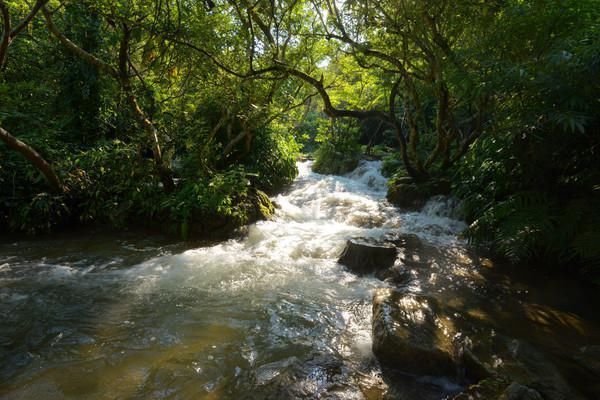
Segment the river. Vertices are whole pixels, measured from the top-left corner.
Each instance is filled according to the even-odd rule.
[[[447,204],[432,202],[421,212],[400,212],[385,201],[386,179],[379,173],[380,161],[363,161],[355,171],[344,177],[319,175],[310,171],[310,162],[299,163],[299,175],[291,187],[273,199],[278,206],[274,220],[252,224],[244,238],[213,244],[172,243],[164,238],[137,234],[73,233],[35,240],[2,243],[0,249],[0,399],[248,399],[300,397],[342,399],[379,399],[387,396],[409,399],[441,399],[460,389],[450,382],[426,380],[408,376],[389,382],[371,352],[371,300],[374,291],[388,284],[372,277],[357,277],[335,262],[348,238],[356,237],[379,237],[392,233],[413,233],[438,250],[446,262],[434,264],[426,279],[418,279],[416,271],[412,290],[444,290],[462,281],[475,290],[480,274],[466,245],[456,236],[466,225],[447,216]]]

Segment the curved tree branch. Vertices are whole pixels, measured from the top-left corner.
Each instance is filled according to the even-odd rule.
[[[301,79],[315,88],[318,92],[324,103],[324,112],[330,117],[347,117],[359,119],[376,118],[385,120],[389,120],[388,115],[381,111],[373,110],[353,110],[339,109],[334,107],[331,101],[331,99],[324,85],[322,80],[318,80],[311,76],[299,70],[283,65],[276,68],[288,74]]]
[[[22,32],[33,19],[40,10],[50,0],[37,0],[31,10],[28,14],[20,23],[15,26],[10,35],[12,39]]]
[[[18,152],[34,165],[44,176],[46,180],[54,192],[61,192],[63,189],[60,180],[51,166],[35,149],[13,136],[7,131],[0,126],[0,139],[10,148]]]
[[[52,13],[44,6],[42,8],[42,12],[45,18],[48,29],[68,50],[78,57],[114,78],[119,78],[119,71],[107,63],[86,51],[74,43],[64,35],[60,31],[55,25],[52,18]]]
[[[54,192],[61,192],[63,188],[60,180],[51,166],[34,148],[23,142],[12,135],[0,126],[0,140],[5,143],[8,147],[18,152],[24,157],[41,172]],[[12,41],[31,21],[35,16],[39,10],[48,0],[38,0],[26,18],[18,24],[15,28],[11,30],[11,26],[10,13],[7,6],[4,1],[0,0],[0,13],[2,17],[3,30],[0,42],[0,71],[3,69],[7,58],[8,49]]]
[[[2,16],[2,23],[3,25],[2,36],[0,40],[0,71],[4,67],[7,56],[7,52],[11,41],[11,25],[10,14],[8,8],[4,2],[0,0],[0,12]]]

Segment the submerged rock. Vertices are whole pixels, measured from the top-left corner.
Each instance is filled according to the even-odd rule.
[[[363,372],[360,366],[346,364],[338,358],[330,354],[314,354],[303,360],[299,360],[294,357],[278,363],[272,363],[267,366],[269,375],[267,380],[258,380],[256,389],[252,398],[279,399],[354,399],[358,400],[368,398],[378,399],[383,398],[387,390],[385,382],[370,375],[368,369]]]
[[[509,385],[509,381],[499,377],[495,377],[482,380],[475,384],[468,387],[468,389],[453,398],[453,400],[498,400],[500,396],[502,396],[504,392]]]
[[[375,273],[376,275],[385,271],[393,266],[397,257],[397,249],[394,245],[386,243],[381,244],[365,239],[352,239],[347,241],[346,246],[339,258],[338,262],[346,267],[351,271],[360,275]]]
[[[578,381],[583,383],[586,388],[581,390],[591,396],[600,394],[600,345],[582,346],[573,356],[573,360],[575,364],[576,370],[575,374]]]
[[[543,399],[539,392],[533,389],[513,381],[506,389],[499,398],[499,400],[543,400]]]
[[[544,400],[539,392],[531,388],[516,382],[511,383],[504,378],[500,377],[493,377],[481,381],[476,384],[470,386],[467,390],[453,398],[453,400]]]
[[[436,300],[430,297],[387,289],[378,289],[375,294],[373,302],[373,318],[372,323],[373,345],[373,351],[381,363],[389,367],[412,374],[436,376],[455,376],[457,371],[456,351],[453,342],[453,338],[456,334],[453,326],[439,314],[439,308]]]
[[[544,400],[553,400],[582,399],[581,395],[572,387],[568,384],[562,373],[551,359],[535,347],[524,341],[497,334],[485,339],[481,337],[474,337],[470,347],[464,350],[462,365],[466,370],[467,375],[485,380],[489,378],[500,379],[514,383],[513,387],[501,397],[489,397],[493,399],[537,399],[533,392],[539,392]],[[518,385],[525,386],[533,390],[518,389]],[[470,321],[474,328],[477,328],[475,321]]]
[[[567,382],[559,370],[552,361],[541,352],[532,346],[522,341],[513,339],[507,342],[505,348],[500,348],[498,352],[498,357],[503,361],[496,369],[497,373],[506,376],[519,383],[527,386],[536,390],[547,400],[575,400],[583,398]],[[530,396],[523,399],[533,399]]]

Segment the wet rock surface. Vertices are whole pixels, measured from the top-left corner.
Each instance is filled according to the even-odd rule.
[[[453,400],[475,400],[479,399],[484,400],[544,400],[540,393],[533,389],[515,382],[510,382],[503,378],[499,377],[494,377],[483,380],[476,384],[472,385],[462,393],[454,397]]]
[[[378,374],[373,374],[368,364],[359,365],[349,364],[330,354],[314,354],[301,361],[294,357],[277,363],[263,371],[259,371],[256,379],[260,389],[253,395],[267,399],[358,399],[387,399],[387,386]],[[257,398],[250,394],[248,398]],[[271,373],[271,369],[277,373]]]
[[[545,353],[523,340],[512,338],[496,332],[496,328],[461,314],[462,310],[440,303],[434,297],[387,288],[376,291],[373,301],[373,352],[384,366],[409,373],[430,376],[443,376],[463,385],[479,382],[465,392],[466,397],[457,396],[456,400],[471,399],[541,399],[555,400],[582,399],[587,398],[568,383],[563,373]]]
[[[362,275],[374,273],[378,276],[384,276],[383,271],[392,267],[396,260],[398,252],[396,246],[386,243],[379,243],[373,240],[361,238],[348,240],[344,249],[337,262],[345,266],[351,271],[357,274]]]
[[[447,376],[455,376],[457,369],[454,347],[452,340],[456,332],[439,314],[439,307],[436,300],[430,297],[403,292],[391,289],[379,289],[374,296],[373,305],[373,351],[381,363],[404,372],[422,375]]]
[[[428,182],[416,184],[409,178],[405,177],[399,179],[389,187],[386,198],[391,203],[404,209],[417,210],[424,206],[428,199],[436,195],[447,195],[450,191],[450,183],[445,180],[433,180]]]
[[[558,400],[598,398],[598,360],[598,345],[577,347],[577,343],[596,343],[600,337],[597,331],[574,314],[548,306],[528,302],[528,292],[519,292],[519,285],[493,269],[488,259],[477,260],[480,264],[465,268],[460,258],[456,259],[444,249],[433,248],[428,244],[412,237],[387,237],[388,242],[399,245],[399,261],[394,267],[404,270],[411,277],[410,282],[379,290],[374,293],[372,328],[373,352],[384,367],[417,375],[444,377],[465,388],[463,393],[456,396],[455,400],[488,399]],[[446,273],[449,268],[453,270],[453,275]],[[444,260],[449,264],[443,265],[439,260]]]

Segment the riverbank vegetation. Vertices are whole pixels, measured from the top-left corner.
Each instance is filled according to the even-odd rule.
[[[0,1],[2,32],[0,47],[0,226],[5,230],[37,233],[81,223],[105,223],[118,227],[139,224],[164,227],[183,236],[229,230],[269,213],[270,205],[263,192],[274,193],[294,178],[297,153],[315,151],[317,172],[342,173],[355,167],[361,152],[385,158],[384,168],[392,184],[430,185],[431,181],[450,181],[454,195],[462,198],[470,227],[464,235],[512,260],[574,266],[593,272],[600,259],[600,115],[600,13],[595,0],[472,1],[281,1],[209,0],[202,2],[160,1],[4,1]]]

